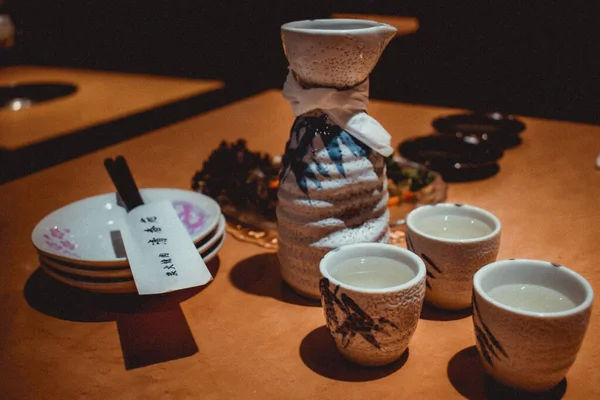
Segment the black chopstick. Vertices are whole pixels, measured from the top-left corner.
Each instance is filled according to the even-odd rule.
[[[123,156],[118,156],[115,160],[108,158],[104,160],[104,164],[118,193],[125,204],[128,211],[130,211],[144,203],[142,199],[137,186],[125,159]]]
[[[123,156],[118,156],[116,159],[117,164],[124,177],[126,181],[127,188],[131,189],[130,197],[132,204],[132,209],[140,205],[143,205],[144,203],[132,174],[126,160]]]

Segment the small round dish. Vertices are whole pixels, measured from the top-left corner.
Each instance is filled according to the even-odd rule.
[[[490,112],[492,113],[470,114],[459,114],[447,116],[435,119],[432,124],[436,131],[443,134],[452,135],[475,142],[483,141],[506,149],[518,146],[522,141],[520,133],[525,130],[525,124],[511,115],[498,112]]]
[[[125,256],[120,253],[115,242],[115,235],[123,224],[126,213],[125,209],[119,205],[115,193],[109,193],[88,198],[72,203],[49,214],[38,223],[32,232],[32,242],[40,254],[79,265],[100,266],[127,266],[128,262]],[[171,201],[179,217],[187,229],[194,243],[200,242],[215,230],[221,217],[220,206],[212,198],[192,191],[176,189],[141,189],[141,195],[146,203],[163,200]]]
[[[132,276],[128,277],[93,277],[74,274],[56,268],[45,262],[44,258],[40,256],[40,267],[49,275],[55,279],[70,286],[76,287],[87,291],[99,293],[133,293],[138,292]],[[218,253],[224,243],[227,234],[224,231],[218,242],[212,245],[206,252],[201,255],[205,263],[210,262]]]
[[[503,155],[502,149],[485,142],[472,142],[464,138],[446,135],[434,135],[410,139],[401,143],[398,148],[399,153],[404,157],[412,161],[422,164],[431,169],[440,173],[445,181],[452,182],[469,181],[483,179],[494,175],[500,170],[497,162]]]
[[[72,274],[85,277],[98,278],[132,278],[132,272],[129,265],[124,266],[108,267],[87,266],[68,262],[47,256],[39,252],[40,261],[53,269]],[[225,233],[226,223],[224,216],[221,215],[218,226],[213,234],[196,244],[199,253],[202,254],[206,253],[222,240]]]
[[[40,263],[44,264],[52,269],[79,276],[97,278],[125,278],[132,279],[132,270],[128,267],[119,267],[116,269],[103,268],[103,269],[91,267],[80,266],[56,259],[45,256],[40,253],[39,256]]]

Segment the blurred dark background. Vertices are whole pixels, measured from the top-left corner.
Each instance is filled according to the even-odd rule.
[[[98,1],[82,0],[5,0],[5,6],[17,26],[17,43],[11,55],[11,63],[125,71],[175,76],[220,79],[243,93],[253,93],[269,88],[281,88],[286,74],[286,63],[280,40],[279,27],[284,22],[309,18],[325,18],[335,12],[382,14],[418,17],[421,29],[414,34],[392,40],[371,78],[371,94],[373,98],[478,109],[498,109],[519,114],[594,123],[598,123],[598,77],[600,66],[596,53],[598,49],[600,7],[596,2],[578,3],[562,1],[526,2],[509,0],[500,2],[458,1],[454,2],[358,0],[337,1],[307,0],[293,2],[273,0],[249,1],[205,1],[173,0],[169,1],[113,0]]]

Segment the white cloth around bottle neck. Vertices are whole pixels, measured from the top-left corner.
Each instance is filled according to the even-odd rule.
[[[381,124],[365,112],[369,101],[368,93],[369,87],[368,79],[356,86],[346,90],[339,90],[332,88],[315,88],[305,89],[298,83],[290,68],[283,90],[283,96],[289,101],[296,117],[311,111],[319,109],[326,113],[333,122],[351,135],[382,155],[386,157],[392,155],[394,151],[390,144],[392,139],[389,134]]]

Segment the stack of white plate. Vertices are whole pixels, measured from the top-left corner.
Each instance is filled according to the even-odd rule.
[[[104,293],[120,293],[137,292],[120,234],[120,227],[124,220],[125,213],[114,192],[88,198],[72,203],[49,214],[38,223],[32,233],[32,240],[39,253],[40,265],[49,275],[66,284],[89,291]],[[190,235],[205,263],[214,258],[220,249],[226,237],[225,219],[217,202],[207,196],[195,192],[177,189],[141,189],[140,193],[145,203],[162,200],[170,200]]]

